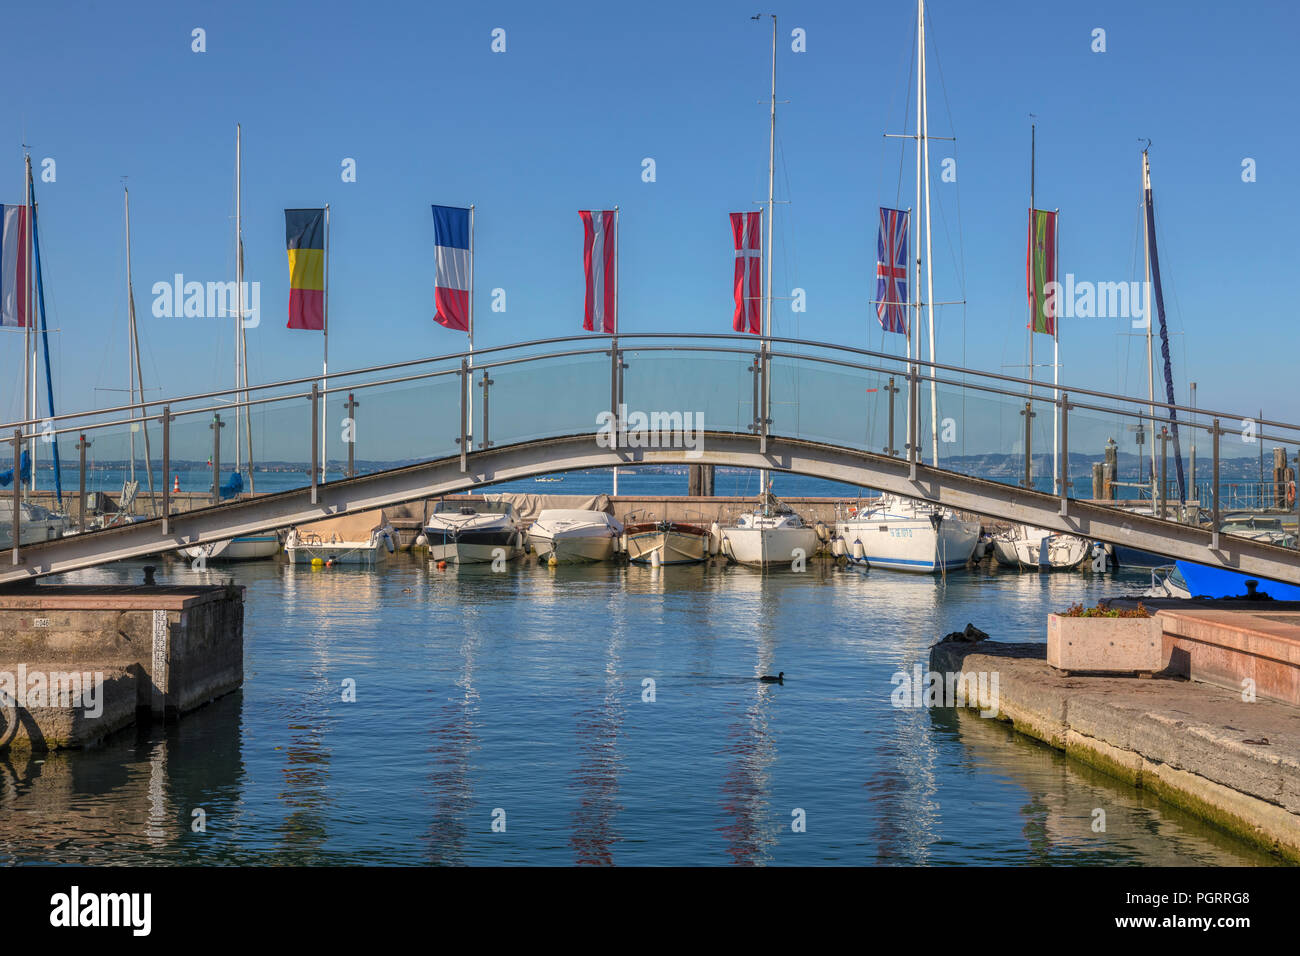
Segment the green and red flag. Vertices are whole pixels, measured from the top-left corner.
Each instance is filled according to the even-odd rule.
[[[285,209],[287,251],[290,271],[290,288],[288,329],[324,330],[324,306],[325,208],[315,209]]]
[[[1030,326],[1033,332],[1055,335],[1059,288],[1056,273],[1056,248],[1057,212],[1031,209],[1029,215],[1027,262],[1027,293],[1031,308],[1032,322]]]

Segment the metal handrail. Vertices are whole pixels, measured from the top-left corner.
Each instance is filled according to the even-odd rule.
[[[884,360],[904,368],[914,366],[932,370],[926,381],[938,370],[976,376],[1033,389],[1038,392],[1048,391],[1105,398],[1143,407],[1147,414],[1127,413],[1137,417],[1152,418],[1151,411],[1184,412],[1198,417],[1255,421],[1257,426],[1300,432],[1300,424],[1152,400],[1147,398],[1115,395],[1107,392],[1059,383],[1052,384],[1002,373],[972,369],[916,358],[912,359],[847,345],[775,336],[766,337],[733,333],[619,332],[619,340],[658,339],[743,341],[750,344],[736,352],[752,353],[756,345],[778,343],[834,351]],[[150,409],[224,396],[238,396],[264,390],[319,382],[322,376],[311,376],[199,393],[168,399],[160,399],[0,424],[0,431],[120,412],[137,412],[148,418]],[[592,341],[592,334],[547,338],[447,354],[330,373],[331,380],[436,363],[469,360],[475,369],[489,365],[498,366],[503,363],[473,363],[484,355],[575,341]],[[609,353],[609,347],[525,356],[509,361],[515,363],[581,354]],[[860,368],[864,366],[805,354],[768,352],[772,356],[814,360]],[[410,377],[406,381],[455,373],[460,369],[453,368]],[[248,405],[256,400],[234,398],[225,408]],[[687,348],[667,346],[657,350],[681,351]],[[1054,403],[1058,400],[1044,396],[1035,400]],[[701,351],[732,351],[719,349],[689,349]],[[966,388],[974,383],[951,383]],[[58,433],[82,430],[69,428]],[[1179,424],[1194,424],[1180,419]]]

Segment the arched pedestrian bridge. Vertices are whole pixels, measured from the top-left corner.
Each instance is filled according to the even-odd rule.
[[[550,339],[254,386],[244,391],[211,392],[0,426],[9,457],[34,450],[38,465],[48,465],[57,438],[64,467],[76,476],[62,491],[75,501],[81,480],[113,466],[118,482],[131,459],[146,497],[136,510],[157,517],[15,547],[0,559],[0,585],[276,528],[338,514],[475,489],[486,484],[562,470],[650,464],[706,464],[794,472],[923,499],[971,512],[1300,584],[1300,558],[1291,535],[1253,537],[1221,531],[1229,504],[1227,478],[1260,459],[1260,446],[1293,464],[1300,445],[1300,426],[1024,379],[819,342],[738,335],[627,334]],[[209,480],[229,474],[237,457],[246,462],[249,435],[255,461],[295,487],[269,494],[246,488],[239,496],[179,513],[168,479],[180,470],[204,469]],[[1092,465],[1112,438],[1123,446],[1146,435],[1142,479],[1131,460],[1120,467],[1121,500],[1092,500]],[[1194,444],[1200,472],[1179,498],[1172,437],[1175,420],[1185,461]],[[1294,497],[1282,481],[1263,483],[1261,505],[1276,504],[1284,528],[1294,524]],[[47,490],[52,472],[38,466],[37,483]],[[1154,475],[1149,455],[1152,440],[1157,447]]]

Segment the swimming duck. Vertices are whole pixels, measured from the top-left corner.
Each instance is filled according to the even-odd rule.
[[[764,675],[759,678],[761,682],[783,684],[784,672],[782,671],[776,676]]]

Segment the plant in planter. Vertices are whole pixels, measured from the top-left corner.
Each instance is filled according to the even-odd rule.
[[[1141,603],[1135,608],[1113,608],[1103,602],[1089,609],[1077,603],[1061,614],[1050,614],[1048,624],[1048,661],[1051,666],[1067,672],[1124,673],[1153,673],[1164,669],[1167,664],[1163,646],[1163,626]]]

